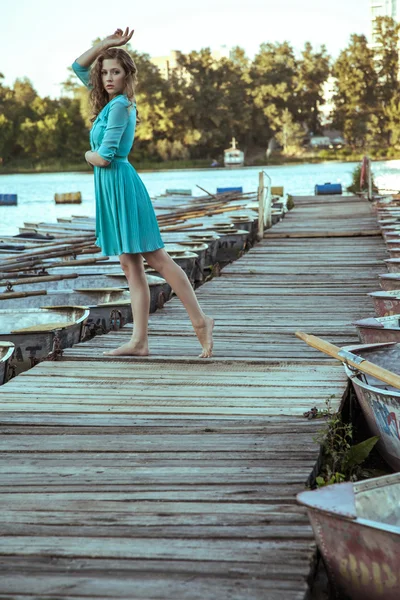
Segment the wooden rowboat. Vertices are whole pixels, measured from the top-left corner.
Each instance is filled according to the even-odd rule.
[[[306,507],[316,541],[324,560],[329,578],[338,598],[344,597],[353,600],[398,600],[400,593],[399,551],[400,545],[400,473],[353,483],[344,483],[332,485],[312,491],[306,491],[297,495],[298,502]]]
[[[17,311],[10,309],[0,309],[0,342],[7,341],[15,344],[15,352],[11,364],[15,366],[16,374],[27,370],[45,358],[51,353],[56,357],[63,348],[71,347],[82,339],[85,323],[89,315],[89,310],[81,307],[57,307],[47,309],[33,308]]]
[[[8,380],[9,376],[9,363],[14,353],[15,347],[12,342],[1,341],[0,344],[0,385],[3,385]]]
[[[345,365],[346,374],[351,380],[361,408],[369,428],[373,435],[378,435],[380,439],[377,444],[377,449],[389,465],[396,471],[400,471],[400,389],[393,387],[370,375],[360,373]],[[383,344],[372,344],[349,346],[343,349],[349,351],[364,359],[399,375],[400,371],[400,344],[387,343]]]

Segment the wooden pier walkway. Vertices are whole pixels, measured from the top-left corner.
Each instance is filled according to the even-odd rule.
[[[315,549],[311,527],[302,508],[296,505],[295,494],[303,488],[318,458],[319,448],[314,439],[324,422],[304,419],[303,412],[315,406],[323,409],[328,398],[338,407],[347,382],[341,366],[306,346],[293,335],[297,329],[322,336],[339,345],[358,341],[351,321],[374,313],[368,292],[379,288],[377,275],[385,270],[386,252],[368,203],[354,198],[295,198],[296,208],[251,251],[197,291],[203,308],[216,318],[215,356],[211,361],[197,360],[198,346],[181,305],[175,298],[151,317],[151,358],[105,358],[101,352],[123,342],[130,334],[132,325],[64,351],[62,362],[44,362],[0,388],[1,451],[0,468],[0,598],[80,599],[257,600],[304,600]]]

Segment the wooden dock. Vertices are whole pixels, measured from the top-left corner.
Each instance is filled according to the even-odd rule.
[[[314,406],[323,409],[328,398],[338,408],[347,382],[341,366],[308,347],[293,335],[296,329],[319,335],[339,345],[358,342],[352,321],[373,314],[372,300],[365,294],[379,288],[377,275],[385,270],[386,252],[368,202],[354,198],[295,198],[296,208],[251,251],[197,291],[203,308],[216,318],[215,357],[209,361],[196,359],[199,349],[184,312],[176,298],[151,317],[151,358],[105,358],[101,352],[122,343],[130,334],[132,325],[64,351],[63,361],[42,363],[0,388],[1,431],[0,494],[1,515],[0,598],[98,599],[239,600],[304,600],[316,550],[312,531],[303,509],[296,504],[295,494],[303,489],[319,456],[319,446],[313,439],[323,426],[322,420],[306,420],[302,414]]]

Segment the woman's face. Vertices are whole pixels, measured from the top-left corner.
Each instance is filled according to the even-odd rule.
[[[109,95],[110,100],[117,95],[123,93],[125,85],[125,76],[126,74],[124,70],[117,59],[104,59],[103,62],[101,74],[102,76],[102,81],[104,88]]]

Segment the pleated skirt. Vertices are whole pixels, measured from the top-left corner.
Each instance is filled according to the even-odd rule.
[[[115,256],[125,253],[142,253],[154,251],[164,247],[153,206],[146,188],[133,166],[129,163],[127,158],[115,158],[107,168],[94,167],[96,210],[96,245],[100,247],[102,255]]]

